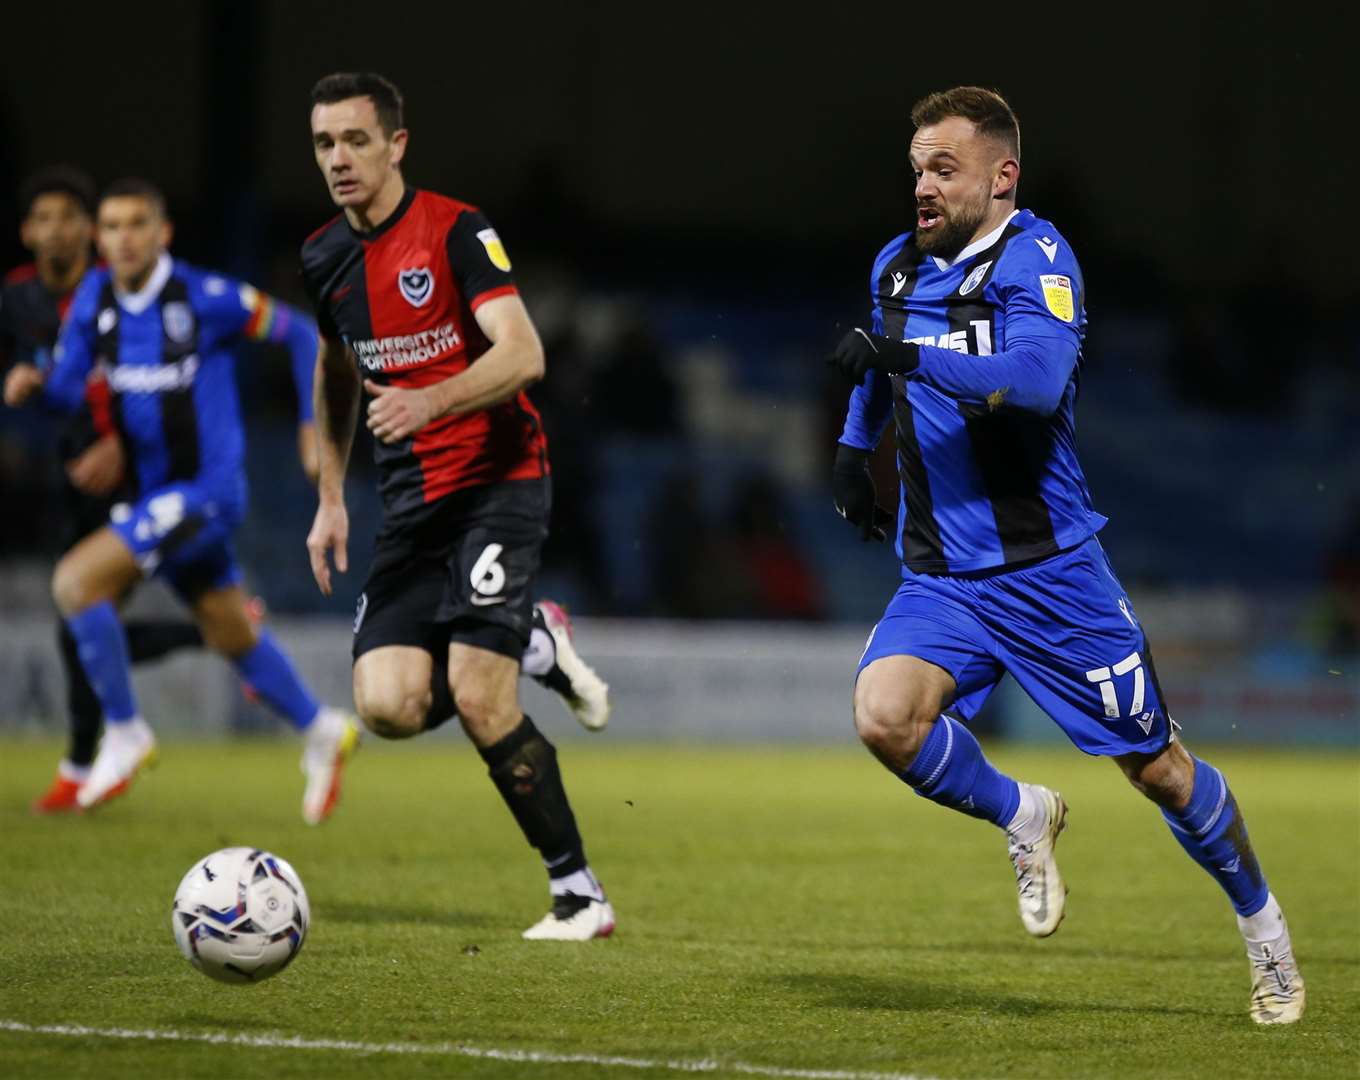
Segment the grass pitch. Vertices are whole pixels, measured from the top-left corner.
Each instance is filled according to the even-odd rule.
[[[1307,1016],[1293,1029],[1257,1030],[1246,1015],[1249,971],[1226,899],[1174,844],[1156,811],[1131,792],[1112,766],[1069,751],[993,750],[1000,767],[1061,789],[1073,810],[1058,853],[1071,890],[1066,923],[1053,939],[1031,941],[1020,928],[1001,834],[915,797],[857,749],[640,747],[593,740],[562,747],[565,774],[592,860],[620,915],[615,938],[579,946],[521,942],[519,932],[547,910],[543,875],[466,743],[443,735],[402,745],[368,745],[355,761],[338,816],[321,830],[302,825],[295,743],[166,744],[161,765],[120,802],[85,818],[33,819],[26,805],[48,780],[60,746],[23,740],[0,743],[0,1077],[612,1077],[680,1075],[674,1065],[706,1061],[709,1075],[887,1074],[945,1078],[1052,1077],[1354,1077],[1360,1064],[1360,761],[1355,756],[1205,751],[1229,776],[1274,889],[1286,908],[1310,995]],[[293,861],[310,893],[314,922],[302,954],[285,973],[259,986],[222,986],[193,971],[175,950],[168,917],[174,886],[198,856],[231,843],[264,846]],[[259,1047],[71,1033],[73,1027],[259,1037]],[[456,1045],[483,1051],[540,1051],[544,1060],[468,1057]],[[279,1047],[280,1037],[367,1045]],[[367,1046],[391,1042],[444,1050],[403,1054]],[[14,1028],[60,1025],[65,1035]]]

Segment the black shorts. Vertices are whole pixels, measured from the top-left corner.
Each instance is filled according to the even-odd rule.
[[[419,520],[394,529],[384,525],[377,538],[373,562],[357,605],[354,623],[353,658],[383,646],[402,645],[424,648],[438,659],[446,654],[450,641],[476,646],[519,660],[531,636],[533,607],[532,586],[538,570],[551,507],[551,482],[545,478],[477,486],[457,491],[434,502]]]

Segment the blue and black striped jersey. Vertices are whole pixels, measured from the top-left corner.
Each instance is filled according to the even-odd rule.
[[[286,343],[291,352],[302,417],[311,416],[311,377],[317,354],[318,336],[312,320],[246,285],[162,255],[145,286],[133,295],[117,290],[107,268],[91,269],[77,289],[59,338],[43,396],[59,408],[74,410],[84,397],[87,379],[95,368],[102,370],[111,393],[113,420],[127,448],[140,495],[176,481],[196,481],[228,501],[244,500],[244,439],[234,372],[234,344],[242,338]]]
[[[1095,533],[1107,520],[1095,511],[1075,451],[1074,409],[1086,323],[1082,275],[1070,247],[1052,225],[1027,211],[1017,211],[997,230],[969,245],[950,262],[919,252],[912,233],[896,237],[877,255],[870,280],[875,333],[920,345],[920,367],[906,376],[872,371],[852,393],[842,443],[868,450],[876,446],[890,417],[895,421],[901,490],[896,549],[907,573],[953,574],[995,569],[1030,561],[1076,545]]]

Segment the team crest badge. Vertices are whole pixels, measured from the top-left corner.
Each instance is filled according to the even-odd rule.
[[[193,314],[188,304],[181,301],[171,301],[162,306],[162,317],[165,333],[174,342],[184,344],[190,341],[195,331],[195,322]]]
[[[428,266],[398,270],[398,286],[403,297],[414,307],[420,308],[429,301],[433,291],[433,276]]]
[[[965,296],[975,290],[983,280],[992,264],[992,260],[988,260],[974,268],[968,275],[959,289],[959,296]]]
[[[1074,319],[1075,309],[1073,292],[1070,278],[1064,275],[1040,275],[1040,283],[1046,304],[1050,312],[1065,322],[1071,323]]]
[[[505,249],[494,228],[487,228],[478,232],[477,237],[484,247],[490,260],[495,267],[503,272],[509,272],[511,268],[511,263]]]

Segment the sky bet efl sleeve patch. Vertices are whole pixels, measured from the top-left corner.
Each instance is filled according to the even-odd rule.
[[[1042,290],[1048,310],[1054,315],[1065,322],[1072,323],[1074,319],[1074,296],[1070,278],[1064,275],[1048,274],[1039,276]]]
[[[508,273],[511,269],[511,264],[507,253],[495,229],[491,228],[485,228],[476,233],[477,238],[483,245],[492,264],[501,271]]]

